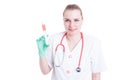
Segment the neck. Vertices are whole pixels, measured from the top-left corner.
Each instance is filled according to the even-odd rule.
[[[67,41],[70,51],[72,51],[74,49],[81,39],[81,35],[80,32],[74,35],[71,35],[67,34],[66,37]]]
[[[66,36],[67,40],[71,42],[71,41],[75,41],[75,42],[80,40],[81,39],[81,35],[82,34],[78,33],[74,35],[70,35],[68,33]]]

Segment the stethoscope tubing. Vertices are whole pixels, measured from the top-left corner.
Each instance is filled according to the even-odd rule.
[[[81,35],[82,45],[81,49],[80,54],[78,65],[76,69],[77,72],[80,72],[81,70],[80,66],[82,57],[83,50],[84,44],[84,40],[82,32],[80,32]],[[65,33],[62,38],[60,42],[61,43],[57,45],[55,49],[55,56],[56,54],[57,50],[59,46],[62,46],[63,48],[63,57],[61,58],[63,58],[61,63],[59,65],[55,65],[56,67],[60,67],[62,64],[64,60],[65,51],[65,47],[62,43],[62,42],[64,38],[67,34],[68,33]],[[57,57],[55,57],[55,58],[56,58]]]

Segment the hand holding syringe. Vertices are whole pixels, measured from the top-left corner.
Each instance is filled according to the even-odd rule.
[[[41,36],[38,40],[37,38],[37,43],[39,52],[39,56],[43,58],[44,56],[45,58],[45,52],[49,45],[48,44],[48,34],[46,32],[46,28],[45,24],[42,24],[43,36]]]

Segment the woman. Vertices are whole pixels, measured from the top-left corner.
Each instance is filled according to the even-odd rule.
[[[83,17],[82,12],[79,6],[75,4],[71,4],[67,5],[63,13],[63,18],[64,22],[65,32],[63,32],[56,34],[52,36],[51,37],[49,41],[49,45],[46,44],[44,36],[40,37],[37,41],[39,51],[40,59],[40,67],[43,74],[47,74],[52,70],[53,70],[52,74],[52,78],[51,80],[90,80],[100,80],[100,74],[104,69],[105,68],[103,59],[101,51],[100,42],[99,40],[95,38],[82,33],[81,30],[81,26],[83,22]]]

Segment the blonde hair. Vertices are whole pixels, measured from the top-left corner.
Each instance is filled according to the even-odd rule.
[[[83,16],[81,8],[77,5],[75,4],[71,4],[67,5],[63,12],[63,17],[66,10],[75,10],[76,9],[80,11],[82,18],[83,20]]]

